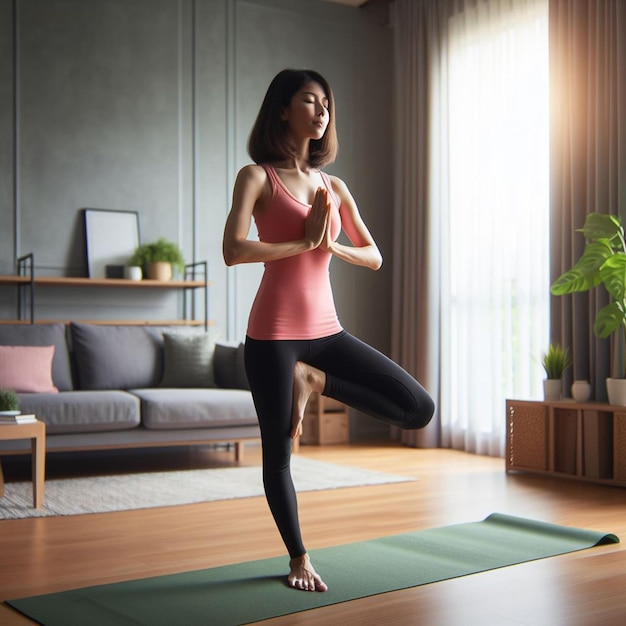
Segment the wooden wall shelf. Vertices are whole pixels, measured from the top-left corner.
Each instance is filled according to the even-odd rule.
[[[120,278],[110,279],[97,279],[77,277],[34,277],[32,281],[34,285],[39,286],[62,287],[85,287],[104,288],[108,287],[115,288],[123,287],[132,288],[150,288],[181,289],[204,288],[212,283],[198,280],[180,280],[160,281],[148,279],[134,280]],[[30,284],[31,280],[29,277],[21,276],[0,275],[0,285],[15,286]]]
[[[204,326],[207,331],[210,324],[208,317],[208,288],[211,284],[208,280],[208,266],[206,260],[185,265],[185,274],[190,279],[162,281],[149,279],[133,280],[122,278],[111,278],[101,279],[81,277],[65,277],[35,276],[34,256],[32,253],[18,259],[18,271],[16,275],[0,275],[0,286],[14,286],[18,289],[17,320],[1,320],[0,323],[25,323],[38,324],[59,322],[70,323],[66,320],[47,320],[35,319],[34,310],[35,288],[104,288],[182,290],[184,294],[183,308],[185,315],[184,319],[171,321],[165,320],[96,320],[84,322],[105,325],[175,325]],[[200,320],[196,320],[192,310],[191,318],[187,319],[187,292],[198,289],[204,290],[203,299],[204,317]],[[25,304],[27,295],[29,296],[30,312],[27,316]],[[203,280],[196,279],[199,274]]]
[[[506,472],[521,471],[622,487],[626,487],[626,407],[593,402],[578,403],[572,400],[545,401],[506,400]]]
[[[103,320],[88,320],[74,319],[70,320],[56,319],[39,319],[32,322],[29,320],[0,320],[0,325],[28,325],[63,324],[68,325],[72,322],[95,325],[138,326],[202,326],[205,324],[204,320],[184,320],[179,319],[173,320]],[[207,326],[213,326],[214,322],[208,319]]]

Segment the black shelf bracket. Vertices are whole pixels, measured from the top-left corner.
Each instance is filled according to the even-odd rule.
[[[34,325],[34,254],[30,253],[17,259],[17,274],[21,277],[29,277],[29,283],[20,283],[18,287],[17,312],[17,319],[22,320],[26,319],[25,313],[26,307],[26,293],[28,290],[29,296],[29,311],[30,323]]]
[[[208,261],[199,261],[185,265],[184,280],[196,281],[203,280],[205,285],[202,287],[192,287],[184,289],[183,302],[183,314],[185,320],[196,320],[196,296],[195,289],[202,288],[204,291],[203,297],[204,327],[205,332],[208,332],[209,309],[208,300]],[[192,290],[188,301],[188,289]]]

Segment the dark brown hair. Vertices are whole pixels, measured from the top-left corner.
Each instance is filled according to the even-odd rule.
[[[338,144],[335,121],[335,107],[333,94],[329,83],[318,73],[312,70],[284,69],[276,75],[269,86],[248,140],[248,153],[256,164],[281,161],[294,155],[295,149],[290,140],[287,125],[280,119],[284,108],[288,107],[294,95],[306,84],[313,81],[321,86],[328,100],[329,122],[323,137],[318,140],[311,140],[309,150],[309,164],[314,167],[320,167],[333,162],[337,154]]]

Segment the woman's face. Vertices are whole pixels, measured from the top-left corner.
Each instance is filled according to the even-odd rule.
[[[297,137],[319,140],[323,137],[329,122],[328,99],[321,85],[313,81],[307,83],[293,96],[289,106],[284,109],[281,119],[287,122],[293,135]]]

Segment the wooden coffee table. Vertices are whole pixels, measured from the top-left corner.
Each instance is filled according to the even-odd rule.
[[[22,424],[0,424],[0,440],[31,439],[32,469],[33,495],[33,502],[34,508],[41,508],[43,501],[45,473],[45,455],[46,439],[45,435],[46,431],[44,422],[40,421]],[[0,458],[0,497],[4,495],[4,481]]]

